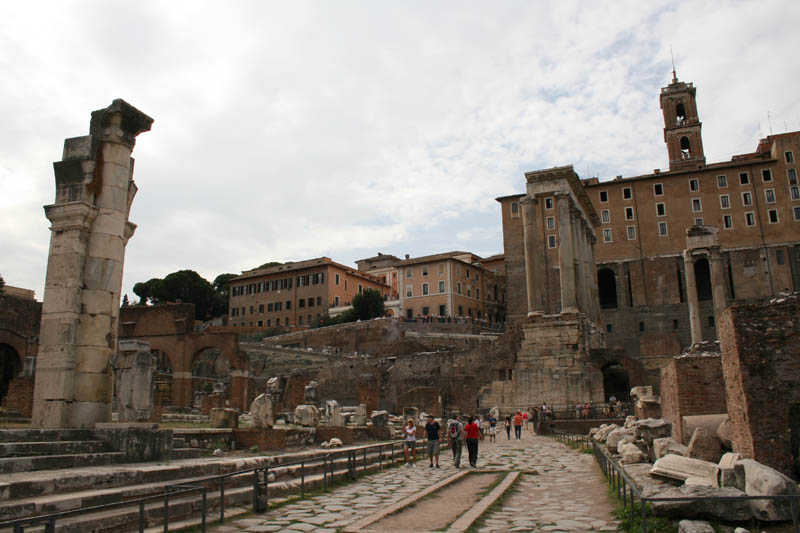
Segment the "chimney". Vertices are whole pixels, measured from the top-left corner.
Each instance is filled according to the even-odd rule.
[[[654,169],[653,174],[656,175],[660,174],[660,169]]]
[[[409,254],[405,254],[405,259],[408,260],[410,259],[410,255]]]

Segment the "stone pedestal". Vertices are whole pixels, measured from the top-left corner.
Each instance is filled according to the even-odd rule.
[[[330,426],[345,426],[345,421],[344,416],[342,413],[341,407],[336,400],[327,400],[326,403],[326,410],[327,424]]]
[[[32,426],[42,428],[89,428],[100,422],[110,422],[113,381],[109,360],[116,347],[118,318],[125,246],[136,226],[127,219],[137,189],[132,179],[133,165],[131,154],[137,134],[150,130],[152,119],[122,100],[115,100],[110,106],[92,113],[90,135],[65,140],[62,161],[54,163],[56,190],[55,204],[45,206],[45,213],[51,224],[51,238],[43,305],[32,419]]]
[[[118,352],[111,358],[111,364],[114,374],[114,388],[120,422],[140,422],[150,420],[153,410],[153,375],[156,364],[155,358],[150,351],[150,344],[145,342],[128,340],[120,341]]]
[[[305,404],[310,405],[317,405],[317,393],[318,383],[312,380],[304,389],[304,400]]]
[[[250,407],[249,413],[252,421],[252,426],[258,428],[267,428],[272,427],[274,422],[273,417],[273,412],[272,399],[271,395],[264,393],[255,398]]]

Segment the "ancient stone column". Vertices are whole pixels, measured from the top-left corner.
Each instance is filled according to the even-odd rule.
[[[111,364],[113,369],[115,394],[120,422],[140,421],[146,421],[151,418],[153,409],[153,374],[156,367],[155,357],[151,354],[150,343],[136,340],[124,340],[119,342],[119,347],[116,353],[112,355]]]
[[[711,247],[709,257],[713,302],[715,318],[715,323],[719,326],[719,318],[727,306],[727,302],[723,270],[722,257],[719,247]]]
[[[689,319],[691,331],[692,344],[697,343],[702,341],[702,328],[696,284],[694,266],[694,258],[690,250],[683,251],[688,308],[689,308]]]
[[[577,208],[570,208],[570,215],[571,219],[570,222],[572,237],[575,269],[576,305],[580,312],[585,313],[587,306],[585,287],[585,282],[583,268],[584,267],[582,254],[583,250],[581,246],[581,217]]]
[[[577,313],[576,298],[574,252],[574,244],[572,240],[570,205],[570,196],[566,193],[556,194],[558,214],[559,256],[559,261],[561,296],[561,313]]]
[[[32,420],[33,427],[54,428],[74,428],[93,427],[96,422],[110,422],[113,384],[109,360],[116,347],[117,329],[125,245],[136,227],[127,219],[136,188],[132,179],[133,161],[130,156],[138,134],[149,130],[153,120],[122,100],[115,100],[109,107],[92,113],[89,136],[66,139],[62,161],[54,163],[56,186],[55,204],[45,206],[45,214],[51,222],[51,240],[43,305]]]
[[[527,195],[521,202],[522,206],[523,240],[525,263],[528,317],[543,314],[542,280],[537,278],[541,268],[541,254],[536,211],[536,204],[538,200]]]

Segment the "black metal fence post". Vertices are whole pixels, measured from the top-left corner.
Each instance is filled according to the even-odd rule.
[[[206,533],[206,524],[207,502],[207,491],[206,487],[202,487],[201,518],[201,529],[202,533]]]
[[[305,471],[304,467],[305,461],[301,461],[301,499],[305,499],[305,490],[304,483],[305,475]]]
[[[225,478],[221,476],[220,481],[220,522],[224,522],[225,502],[225,481],[224,483]]]
[[[143,499],[139,503],[139,533],[144,533],[145,525],[145,504]]]
[[[166,488],[164,498],[164,522],[163,529],[164,533],[168,533],[169,515],[169,490],[170,489]]]

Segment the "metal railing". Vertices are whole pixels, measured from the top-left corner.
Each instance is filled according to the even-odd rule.
[[[762,500],[789,500],[790,509],[794,533],[800,533],[800,495],[753,496],[749,495],[741,496],[710,496],[664,497],[644,496],[636,484],[615,459],[594,439],[585,435],[576,435],[554,430],[553,435],[555,439],[570,445],[580,444],[586,447],[591,446],[593,454],[604,474],[608,483],[617,493],[617,498],[622,501],[624,510],[630,506],[630,517],[634,518],[635,509],[634,502],[638,498],[640,510],[641,529],[642,533],[647,533],[648,529],[647,523],[648,517],[647,509],[648,503],[659,502],[695,502],[710,501],[714,502],[731,501]]]
[[[208,511],[208,495],[210,490],[218,487],[219,495],[219,522],[225,522],[225,501],[226,479],[239,476],[252,475],[252,512],[257,513],[266,511],[269,507],[269,471],[299,466],[301,499],[305,498],[307,469],[322,468],[322,487],[324,491],[332,487],[336,473],[336,461],[346,458],[346,469],[343,475],[355,481],[360,465],[362,473],[375,465],[374,459],[376,454],[378,471],[384,470],[384,458],[389,467],[403,457],[402,451],[403,441],[393,442],[333,451],[321,456],[305,458],[290,462],[250,468],[192,480],[190,484],[165,485],[163,494],[58,512],[0,522],[0,530],[11,528],[14,533],[23,533],[27,528],[44,526],[45,533],[55,533],[56,524],[61,520],[85,514],[127,507],[138,506],[138,532],[143,533],[147,524],[147,504],[158,502],[163,503],[163,532],[168,533],[170,520],[169,511],[170,499],[193,492],[201,492],[201,531],[205,533]],[[426,455],[426,446],[418,446],[423,460]],[[368,455],[372,456],[373,461],[368,464]],[[398,446],[401,450],[397,456],[395,450]]]

